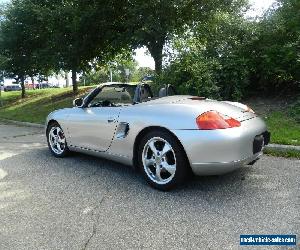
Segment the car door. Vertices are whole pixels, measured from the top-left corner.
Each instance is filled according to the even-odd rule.
[[[119,114],[121,109],[118,107],[89,107],[85,108],[78,108],[72,112],[68,119],[68,133],[70,137],[69,140],[71,145],[74,146],[86,149],[98,151],[106,151],[109,147],[113,138],[118,121]]]
[[[119,97],[118,91],[115,91],[115,87],[106,86],[98,92],[100,93],[93,93],[91,98],[88,98],[87,103],[81,107],[73,108],[73,109],[68,118],[68,132],[70,145],[90,150],[103,151],[107,151],[113,139],[116,128],[118,124],[118,119],[122,106],[112,104]]]

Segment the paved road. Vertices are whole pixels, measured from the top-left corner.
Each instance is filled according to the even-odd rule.
[[[43,131],[39,129],[0,124],[0,249],[172,249],[239,249],[239,234],[299,234],[300,203],[299,194],[300,161],[269,157],[263,157],[254,167],[246,167],[231,174],[219,177],[207,177],[195,178],[183,187],[173,192],[165,193],[150,189],[138,173],[123,165],[84,155],[74,155],[65,159],[57,159],[51,156],[46,147]]]

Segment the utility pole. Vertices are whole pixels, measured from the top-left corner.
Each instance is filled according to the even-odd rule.
[[[3,106],[2,99],[2,84],[0,84],[0,106]]]
[[[4,91],[4,76],[2,75],[4,75],[2,71],[0,73],[0,106],[3,106],[2,97],[2,86]]]
[[[65,71],[64,74],[65,74],[66,86],[67,87],[69,87],[69,79],[68,72]]]
[[[128,83],[129,81],[130,70],[126,68],[125,71],[126,79]]]

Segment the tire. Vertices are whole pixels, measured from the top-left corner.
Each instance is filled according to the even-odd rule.
[[[158,130],[150,132],[144,136],[140,143],[138,150],[138,165],[148,183],[154,188],[163,191],[167,191],[172,189],[183,183],[187,178],[189,171],[188,159],[182,146],[172,134],[166,131]]]
[[[58,158],[62,158],[68,155],[69,151],[64,133],[60,125],[56,122],[53,122],[49,124],[47,128],[47,134],[46,132],[48,146],[51,152],[54,156]]]

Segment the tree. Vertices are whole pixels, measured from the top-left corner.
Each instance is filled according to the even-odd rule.
[[[36,1],[37,4],[46,8],[48,13],[46,26],[49,27],[51,34],[48,47],[52,48],[56,63],[55,67],[67,71],[72,71],[72,77],[73,91],[77,93],[77,73],[87,70],[90,66],[90,62],[96,59],[102,62],[107,61],[121,50],[125,46],[120,38],[118,44],[113,43],[115,36],[118,36],[120,23],[122,15],[122,4],[115,0],[90,1],[82,0],[70,0],[64,1],[54,0],[50,1],[46,0],[41,1]]]
[[[0,50],[1,52],[0,69],[3,70],[8,77],[14,78],[21,84],[22,90],[22,98],[25,98],[25,87],[24,82],[27,76],[31,76],[32,77],[39,73],[44,73],[48,70],[49,62],[47,55],[43,49],[43,45],[47,38],[43,25],[39,20],[41,20],[41,10],[33,7],[31,1],[23,0],[13,0],[11,4],[3,12],[2,20],[0,26]]]
[[[55,73],[61,70],[68,71],[72,71],[73,92],[77,92],[77,73],[85,70],[90,67],[90,62],[96,60],[100,62],[108,61],[112,57],[119,53],[126,45],[122,39],[115,39],[120,36],[120,29],[122,20],[123,4],[116,0],[100,0],[102,1],[84,0],[13,0],[4,14],[3,21],[1,22],[0,39],[1,54],[6,58],[5,63],[1,66],[9,75],[17,77],[21,81],[23,97],[25,95],[24,80],[27,76],[31,77],[42,72],[48,72],[51,68]]]
[[[217,61],[218,65],[214,73],[216,83],[220,89],[219,92],[223,98],[228,98],[238,100],[240,100],[244,94],[250,82],[251,63],[251,58],[249,57],[248,46],[251,42],[253,38],[254,27],[254,23],[244,18],[244,13],[240,11],[234,12],[220,10],[210,17],[204,25],[200,25],[196,28],[195,33],[198,42],[200,42],[200,52],[201,50],[205,59]]]
[[[280,0],[278,5],[268,11],[261,22],[257,24],[255,35],[256,37],[249,46],[249,51],[253,51],[250,55],[252,59],[253,77],[253,82],[252,86],[258,89],[271,91],[275,93],[279,90],[294,90],[300,87],[300,62],[299,58],[300,38],[300,2],[297,0]]]
[[[121,53],[117,55],[113,58],[111,58],[111,61],[104,64],[103,63],[97,64],[97,62],[94,63],[92,69],[86,72],[85,73],[81,80],[85,80],[86,84],[97,84],[105,82],[110,81],[110,71],[112,74],[113,81],[118,82],[129,82],[135,80],[135,75],[137,71],[137,62],[133,58],[131,52],[126,50]],[[129,74],[128,76],[126,73],[127,69]]]
[[[174,37],[170,43],[171,51],[177,51],[169,54],[170,61],[158,81],[164,84],[175,84],[180,93],[192,94],[214,98],[234,99],[237,100],[241,99],[249,82],[250,71],[248,54],[246,52],[247,45],[251,40],[253,28],[251,22],[245,20],[241,11],[217,10],[216,12],[205,20],[196,24],[180,36]]]
[[[163,49],[166,44],[174,34],[179,34],[190,26],[192,26],[207,19],[216,11],[220,8],[227,9],[234,9],[244,3],[244,1],[226,0],[205,1],[193,0],[163,0],[159,1],[155,0],[150,0],[146,1],[142,0],[133,0],[128,3],[130,3],[127,15],[127,24],[128,34],[132,41],[133,47],[145,46],[147,47],[155,62],[155,69],[157,74],[161,73],[163,58]]]
[[[135,82],[141,81],[146,77],[153,78],[155,71],[148,67],[141,67],[137,69],[134,73],[132,77],[132,81],[137,81]]]
[[[126,52],[125,52],[118,55],[112,60],[114,62],[109,66],[113,71],[113,79],[114,81],[123,82],[130,82],[132,79],[132,77],[136,71],[137,67],[137,63],[133,58],[131,53],[129,53],[130,51]],[[128,72],[125,71],[129,70],[128,71]]]

